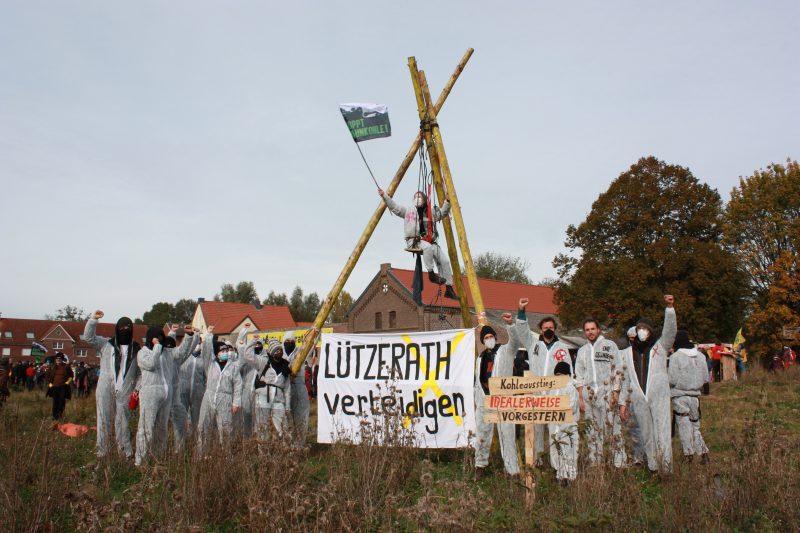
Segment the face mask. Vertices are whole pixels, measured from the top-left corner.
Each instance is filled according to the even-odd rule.
[[[414,202],[416,207],[423,207],[425,204],[424,199],[420,197],[416,197]]]
[[[229,357],[229,356],[228,352],[221,352],[218,357],[219,361],[224,362],[228,361]]]
[[[641,329],[637,329],[637,336],[640,341],[643,342],[647,340],[649,336],[649,330],[648,330],[644,328],[639,328]]]
[[[263,346],[256,346],[254,350],[256,354],[261,354],[263,350]]]
[[[284,342],[284,352],[288,354],[290,354],[294,351],[295,347],[295,342],[291,341],[286,341],[288,342]]]
[[[555,334],[554,331],[550,330],[546,330],[543,332],[543,336],[548,342],[550,341],[554,338]]]
[[[489,350],[493,349],[496,345],[496,339],[492,338],[488,338],[484,340],[484,344]]]

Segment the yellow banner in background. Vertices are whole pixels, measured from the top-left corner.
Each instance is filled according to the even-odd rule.
[[[261,338],[265,343],[270,339],[274,339],[282,343],[284,338],[288,333],[294,331],[296,338],[296,344],[299,346],[303,344],[303,340],[310,328],[306,328],[302,329],[293,329],[282,331],[260,332],[251,333],[247,335],[247,343],[257,337]],[[321,333],[333,333],[333,327],[322,327]],[[316,347],[321,347],[321,334],[320,334],[317,339]]]

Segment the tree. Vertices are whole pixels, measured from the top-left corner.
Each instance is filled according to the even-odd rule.
[[[189,324],[192,322],[197,305],[196,300],[190,299],[182,299],[174,304],[173,308],[172,321],[184,324]]]
[[[352,296],[346,291],[342,290],[333,305],[327,321],[330,323],[341,323],[346,321],[347,317],[347,313],[352,306],[353,302]]]
[[[177,322],[173,319],[175,310],[173,305],[167,302],[160,302],[153,305],[150,310],[143,314],[141,321],[137,321],[137,323],[142,323],[152,327],[163,327],[166,323]]]
[[[286,294],[282,293],[278,294],[271,290],[267,298],[263,302],[264,305],[283,306],[289,306],[289,300]]]
[[[726,210],[725,241],[731,251],[736,254],[741,268],[748,280],[748,297],[751,313],[747,321],[746,336],[750,353],[764,357],[781,348],[783,326],[800,326],[800,263],[797,258],[800,251],[800,163],[788,159],[786,166],[773,164],[749,177],[740,179],[739,186],[733,189]]]
[[[526,273],[530,265],[528,261],[519,257],[507,256],[498,253],[490,252],[480,254],[476,257],[474,263],[477,276],[481,278],[529,284],[532,282]]]
[[[54,314],[45,315],[45,319],[50,320],[68,321],[85,322],[89,317],[85,310],[71,305],[67,305],[62,308],[57,310]]]
[[[303,309],[304,317],[303,321],[311,322],[315,320],[321,306],[320,298],[316,292],[314,292],[306,296],[304,300]]]
[[[260,301],[253,282],[249,281],[243,281],[238,283],[235,287],[229,283],[221,285],[221,292],[214,296],[215,301],[242,303],[254,304]]]
[[[565,245],[572,254],[559,254],[552,263],[560,275],[556,295],[562,321],[570,327],[580,326],[583,318],[591,316],[619,334],[643,315],[658,323],[663,313],[663,293],[675,294],[680,324],[696,338],[734,337],[742,314],[743,278],[733,255],[721,246],[722,201],[717,191],[698,181],[687,168],[668,164],[651,156],[640,160],[617,178],[594,203],[587,219],[577,227],[569,225]]]

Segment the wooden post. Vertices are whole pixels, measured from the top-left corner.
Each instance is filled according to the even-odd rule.
[[[486,325],[485,310],[475,269],[472,259],[460,206],[450,170],[437,119],[438,112],[432,102],[424,71],[419,71],[419,77],[420,85],[427,104],[429,120],[441,169],[442,176],[448,192],[462,257],[465,264],[465,268],[476,314],[480,325]]]
[[[536,484],[534,467],[535,463],[535,434],[536,428],[534,424],[524,424],[525,434],[525,464],[524,471],[526,491],[525,504],[526,509],[530,510],[533,506],[535,502],[535,488]],[[533,376],[532,371],[526,371],[524,376],[529,377]]]
[[[317,337],[334,304],[367,244],[386,208],[385,202],[380,199],[380,204],[376,209],[346,263],[336,282],[321,306],[313,325],[305,336],[303,344],[300,348],[300,353],[293,363],[291,369],[293,377],[297,374],[311,349],[316,343]],[[422,137],[421,131],[416,137],[392,180],[385,190],[389,197],[393,195],[418,151]],[[455,83],[473,52],[470,47],[464,55],[446,84],[433,108],[436,112],[440,110]]]
[[[453,232],[449,215],[442,218],[442,226],[445,234],[453,275],[453,284],[459,300],[462,314],[463,328],[473,327],[467,297],[464,290],[455,239]],[[424,129],[423,134],[430,161],[433,174],[433,180],[439,204],[443,204],[445,200],[445,193],[438,156],[430,129]],[[424,122],[429,115],[419,82],[419,74],[415,57],[408,57],[408,63],[418,107],[419,119]]]

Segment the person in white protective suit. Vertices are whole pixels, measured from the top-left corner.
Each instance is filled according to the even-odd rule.
[[[290,407],[293,425],[294,435],[293,441],[296,447],[301,448],[305,446],[309,423],[310,401],[309,403],[308,391],[305,384],[304,362],[300,367],[296,376],[291,378],[291,392]],[[294,365],[295,360],[300,354],[301,350],[296,343],[296,335],[293,331],[287,333],[283,340],[283,345],[284,357],[288,360],[290,368]]]
[[[139,466],[149,459],[161,457],[166,449],[168,426],[175,396],[174,381],[176,366],[181,364],[188,356],[197,341],[191,330],[187,330],[184,340],[178,348],[166,347],[162,328],[150,327],[147,333],[146,345],[140,349],[137,355],[137,362],[141,371],[141,377],[139,387],[139,417],[136,441],[135,464]],[[179,326],[173,325],[170,334],[173,340]]]
[[[554,368],[560,362],[564,362],[569,368],[569,376],[573,374],[571,357],[567,345],[560,341],[556,333],[556,323],[554,317],[545,317],[539,323],[540,334],[539,338],[531,331],[527,320],[526,307],[529,302],[529,298],[521,298],[513,331],[522,347],[527,350],[529,367],[533,374],[539,376],[554,376]],[[536,466],[540,468],[543,464],[541,455],[544,451],[544,435],[546,426],[536,424],[535,429],[535,446]]]
[[[623,379],[621,387],[628,387],[628,398],[627,405],[620,405],[620,413],[623,424],[627,425],[631,438],[633,450],[633,465],[639,467],[644,464],[647,450],[652,446],[652,441],[645,442],[645,436],[650,440],[652,433],[652,419],[646,398],[638,382],[633,361],[632,345],[636,337],[636,328],[631,326],[626,333],[628,344],[626,348],[620,350],[620,356],[623,362]],[[647,426],[645,430],[641,430],[643,426]]]
[[[485,348],[476,360],[474,390],[477,441],[475,445],[475,464],[476,470],[475,479],[480,480],[484,475],[489,459],[491,444],[496,426],[506,475],[519,476],[519,465],[516,444],[514,423],[491,423],[484,420],[486,412],[485,398],[489,393],[489,377],[513,376],[513,361],[519,345],[516,336],[510,331],[513,318],[510,313],[504,313],[502,317],[509,331],[509,343],[505,345],[498,345],[495,331],[490,325],[485,325],[481,328],[479,338]]]
[[[579,349],[575,365],[575,381],[579,396],[580,411],[587,421],[586,435],[590,463],[594,465],[603,460],[604,443],[608,441],[612,451],[613,465],[619,469],[628,465],[621,428],[619,405],[626,405],[628,388],[621,385],[624,366],[616,344],[612,340],[605,339],[596,320],[590,319],[584,321],[583,330],[588,342]]]
[[[235,434],[247,439],[251,438],[253,431],[253,388],[256,372],[254,367],[246,363],[243,358],[246,342],[246,337],[251,325],[248,321],[239,332],[235,346],[235,357],[242,379],[242,404],[241,409],[234,419]]]
[[[287,420],[286,416],[291,406],[291,371],[289,363],[283,356],[283,348],[280,342],[271,338],[265,351],[261,339],[255,339],[247,344],[244,353],[244,360],[256,369],[254,388],[255,405],[254,410],[255,433],[258,438],[264,440],[269,438],[273,426],[278,436],[282,436],[287,426]]]
[[[549,395],[560,396],[568,396],[573,416],[573,422],[567,423],[553,423],[547,424],[549,435],[549,453],[551,466],[556,470],[556,479],[565,485],[577,478],[577,461],[579,446],[578,421],[580,416],[579,405],[579,396],[572,377],[570,365],[565,361],[561,361],[555,364],[552,375],[557,376],[562,375],[570,377],[570,381],[565,388],[551,390]]]
[[[690,340],[687,332],[683,330],[677,330],[674,346],[675,352],[670,356],[668,371],[672,406],[684,456],[687,462],[691,462],[695,455],[700,456],[703,464],[708,463],[708,449],[700,431],[700,409],[699,402],[700,392],[704,384],[708,381],[709,375],[705,359]]]
[[[180,395],[180,380],[179,375],[180,367],[180,363],[173,359],[172,364],[167,368],[171,385],[170,390],[170,404],[169,421],[173,429],[174,445],[176,451],[182,450],[185,444],[187,421],[187,413],[181,402]],[[163,338],[163,349],[175,349],[177,345],[175,337],[170,334]],[[177,326],[172,326],[173,329]]]
[[[202,401],[204,396],[206,383],[204,362],[201,356],[201,346],[198,344],[194,349],[191,354],[180,367],[180,389],[180,401],[187,414],[188,435],[194,435],[197,429]]]
[[[97,443],[96,452],[98,457],[105,457],[108,453],[113,431],[119,451],[128,459],[134,457],[129,424],[130,417],[129,399],[135,388],[139,375],[139,370],[135,359],[141,346],[133,340],[133,323],[129,317],[121,317],[116,324],[114,337],[110,339],[96,335],[97,322],[105,315],[101,310],[96,310],[85,324],[84,340],[96,349],[100,362],[100,369],[96,389],[97,427]]]
[[[378,189],[379,196],[383,199],[391,213],[404,219],[404,236],[409,250],[421,251],[423,261],[428,272],[430,281],[438,285],[445,284],[446,288],[444,295],[449,298],[457,299],[458,297],[453,288],[453,277],[452,268],[447,254],[443,252],[437,243],[438,234],[435,224],[448,215],[451,207],[447,198],[441,208],[429,206],[429,199],[423,191],[417,191],[414,196],[414,205],[410,207],[400,206],[386,193],[382,189]],[[434,271],[434,266],[438,268],[438,276]]]
[[[234,355],[234,349],[222,342],[213,342],[213,326],[209,326],[202,342],[201,356],[206,367],[207,384],[200,412],[200,420],[197,433],[197,447],[201,453],[205,450],[215,428],[220,442],[224,444],[228,442],[233,430],[233,416],[241,409],[242,381],[237,362],[228,360]]]
[[[677,327],[677,322],[673,295],[665,295],[666,306],[664,322],[661,336],[656,338],[653,323],[644,317],[636,323],[636,337],[631,347],[632,364],[628,370],[633,369],[633,379],[628,381],[629,386],[633,391],[638,387],[643,393],[644,403],[632,405],[642,437],[648,468],[653,472],[661,470],[666,473],[671,471],[672,454],[670,389],[667,367],[668,354],[674,343]]]

